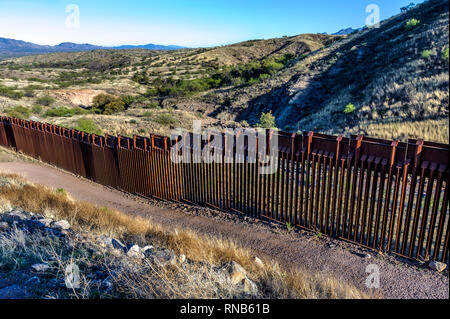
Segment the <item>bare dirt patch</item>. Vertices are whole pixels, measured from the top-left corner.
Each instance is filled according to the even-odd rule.
[[[48,92],[50,96],[54,97],[59,100],[62,100],[69,103],[82,107],[88,107],[92,105],[94,97],[100,94],[105,94],[106,92],[102,90],[82,89],[74,89],[72,90],[54,90]]]

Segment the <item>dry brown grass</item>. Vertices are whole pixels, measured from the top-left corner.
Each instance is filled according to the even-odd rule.
[[[88,203],[75,201],[64,194],[58,194],[47,188],[30,184],[18,175],[0,174],[0,202],[5,206],[17,207],[26,211],[43,213],[49,217],[68,220],[74,229],[111,236],[130,242],[139,243],[152,242],[162,247],[171,248],[178,254],[185,254],[188,260],[197,262],[197,268],[186,269],[175,276],[169,276],[163,273],[158,273],[159,278],[164,278],[173,291],[179,290],[179,293],[172,293],[167,296],[189,298],[218,297],[217,292],[211,293],[202,290],[205,286],[189,289],[181,289],[174,281],[190,274],[203,273],[200,277],[207,280],[209,272],[204,268],[198,268],[198,265],[205,265],[210,268],[220,266],[227,262],[235,261],[242,265],[248,272],[251,279],[256,282],[262,293],[263,298],[365,298],[370,297],[356,288],[335,278],[318,275],[313,275],[300,270],[288,271],[281,269],[277,263],[265,260],[262,268],[255,263],[251,252],[228,240],[203,236],[188,230],[172,229],[165,229],[161,226],[142,218],[130,216],[118,211],[94,206]],[[126,284],[135,285],[140,282],[141,293],[136,293],[136,297],[146,296],[145,292],[153,291],[157,288],[150,279],[145,284],[145,278],[149,279],[151,272],[147,272],[136,279],[134,275],[127,274],[117,279]],[[132,286],[128,291],[135,290]]]

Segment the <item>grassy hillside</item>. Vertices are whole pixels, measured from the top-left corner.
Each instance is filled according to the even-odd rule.
[[[173,127],[190,128],[193,119],[201,119],[205,125],[221,128],[254,125],[258,125],[261,115],[270,111],[275,117],[275,124],[280,129],[293,132],[313,130],[317,132],[337,134],[361,134],[391,139],[423,138],[431,141],[448,142],[449,12],[448,2],[443,0],[430,0],[403,13],[382,22],[380,28],[363,30],[344,36],[306,34],[275,39],[253,40],[227,46],[173,51],[125,50],[102,50],[74,53],[59,53],[24,57],[0,62],[0,113],[52,122],[69,127],[88,127],[92,130],[125,135],[155,133],[168,134]],[[112,116],[91,108],[93,98],[100,93],[111,94],[122,100]]]
[[[448,142],[448,106],[449,62],[448,58],[449,14],[448,1],[433,0],[383,22],[379,29],[368,29],[352,34],[328,47],[311,54],[284,71],[280,82],[260,87],[259,92],[251,95],[245,91],[230,92],[240,103],[234,105],[233,111],[237,113],[237,119],[256,123],[261,112],[272,111],[276,118],[278,127],[290,130],[311,130],[336,134],[343,133],[359,133],[388,138],[423,137],[430,140]],[[345,110],[350,103],[354,106]]]

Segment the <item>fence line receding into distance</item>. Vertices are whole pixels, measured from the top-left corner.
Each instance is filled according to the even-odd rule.
[[[270,175],[258,174],[259,163],[257,151],[244,146],[244,153],[236,151],[236,141],[215,152],[214,156],[222,158],[221,163],[175,163],[170,160],[170,148],[175,141],[159,135],[125,137],[99,136],[48,124],[5,117],[0,118],[0,145],[12,148],[48,163],[107,186],[142,196],[209,206],[258,218],[292,225],[355,243],[362,246],[418,260],[438,260],[448,263],[449,219],[449,145],[413,140],[406,142],[390,141],[359,136],[343,137],[312,133],[298,134],[275,132],[278,141],[277,172]],[[188,146],[192,156],[196,153],[193,145]],[[244,154],[242,160],[238,160],[237,154]],[[266,138],[267,143],[270,148],[270,138]]]

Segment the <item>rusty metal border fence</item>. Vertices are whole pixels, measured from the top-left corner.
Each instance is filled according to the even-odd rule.
[[[262,219],[291,225],[321,233],[366,247],[412,259],[449,261],[449,145],[413,140],[406,142],[390,141],[360,136],[332,136],[310,132],[303,134],[292,134],[281,132],[266,132],[265,139],[258,138],[256,149],[249,148],[246,142],[243,149],[236,149],[236,136],[233,141],[226,141],[227,136],[223,135],[224,147],[214,151],[213,156],[221,160],[208,163],[198,159],[197,163],[174,163],[170,158],[170,149],[177,141],[153,134],[148,137],[99,136],[50,124],[5,117],[0,118],[0,145],[13,148],[33,157],[104,185],[146,197],[208,206]],[[269,175],[258,174],[258,170],[263,164],[258,162],[258,142],[263,140],[270,149],[274,133],[278,139],[277,173]],[[188,150],[183,156],[197,157],[196,144],[184,145]]]

